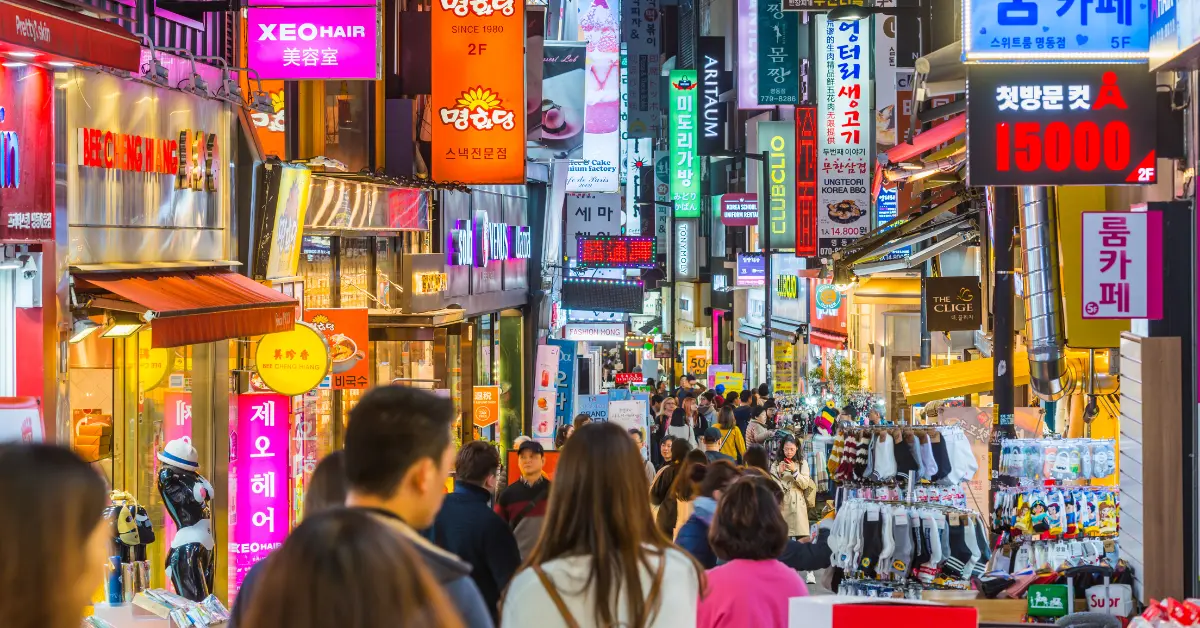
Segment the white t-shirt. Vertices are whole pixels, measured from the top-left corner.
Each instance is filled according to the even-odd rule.
[[[680,550],[672,548],[666,551],[667,561],[659,595],[662,604],[648,628],[692,628],[696,626],[699,595],[699,584],[695,567],[691,560]],[[533,569],[525,569],[515,575],[503,603],[501,628],[526,628],[533,625],[542,628],[559,628],[568,626]],[[591,559],[590,555],[552,560],[542,565],[543,570],[553,583],[576,622],[583,628],[607,628],[595,625],[593,591],[583,589]],[[658,567],[657,559],[651,559],[652,570],[642,569],[641,578],[643,599],[648,596]],[[625,597],[627,592],[623,591],[617,617],[617,622],[629,622]]]

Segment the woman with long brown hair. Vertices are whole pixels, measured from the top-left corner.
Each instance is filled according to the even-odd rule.
[[[292,628],[389,628],[396,626],[417,626],[433,628],[461,628],[462,622],[424,563],[406,540],[368,513],[357,509],[334,509],[307,516],[269,560],[245,614],[243,625],[254,628],[285,626]]]
[[[694,476],[695,467],[707,465],[708,461],[704,451],[696,449],[688,452],[671,488],[671,494],[676,502],[676,519],[673,531],[672,540],[677,536],[679,531],[693,513],[694,501],[699,494],[700,483]]]
[[[677,504],[672,492],[675,481],[688,453],[694,450],[688,441],[672,437],[671,443],[671,453],[665,466],[661,469],[651,484],[650,493],[650,500],[658,529],[668,538],[673,538],[677,517]]]
[[[646,498],[648,483],[640,465],[640,456],[625,431],[613,423],[594,423],[578,430],[578,437],[570,439],[561,454],[542,532],[523,569],[514,577],[503,603],[501,627],[522,628],[527,626],[581,628],[652,628],[695,627],[698,598],[704,583],[703,569],[682,551],[670,544],[656,528]]]
[[[0,626],[7,628],[78,628],[92,593],[103,583],[105,563],[112,553],[109,527],[101,517],[107,501],[104,481],[91,467],[74,453],[64,448],[38,444],[0,444],[0,500],[5,506],[0,517],[0,592]]]

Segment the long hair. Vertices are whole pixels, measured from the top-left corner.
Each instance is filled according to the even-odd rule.
[[[737,426],[734,410],[730,407],[722,407],[718,416],[718,423],[721,429],[727,431],[732,429]]]
[[[92,574],[95,579],[89,583],[98,587],[101,582],[101,565],[89,564],[87,553],[89,540],[102,521],[102,514],[107,500],[104,480],[84,461],[68,449],[49,445],[0,444],[0,502],[6,505],[0,515],[0,591],[0,626],[7,628],[78,628],[88,599],[76,583]]]
[[[583,587],[592,591],[590,599],[595,601],[594,618],[597,626],[616,625],[622,594],[626,599],[630,628],[643,628],[651,624],[661,608],[661,597],[648,608],[641,584],[641,569],[656,572],[652,559],[667,560],[666,551],[674,546],[657,530],[646,498],[649,488],[639,454],[625,430],[613,423],[594,423],[579,429],[579,438],[570,438],[563,450],[556,471],[540,536],[522,568],[566,557],[591,556],[590,571]],[[704,590],[704,569],[694,562],[700,591]]]
[[[693,449],[687,453],[682,464],[677,473],[669,494],[677,500],[689,501],[698,495],[698,483],[692,479],[694,468],[698,465],[707,465],[707,457],[704,451],[699,449]]]
[[[325,511],[306,517],[268,561],[247,611],[245,625],[250,627],[287,626],[291,628],[390,628],[394,626],[417,626],[432,628],[461,628],[463,624],[442,590],[409,543],[370,514],[359,510],[343,508]]]

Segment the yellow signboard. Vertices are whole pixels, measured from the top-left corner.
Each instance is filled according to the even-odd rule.
[[[175,348],[151,348],[152,338],[149,329],[138,332],[138,370],[139,390],[144,393],[156,388],[164,382],[174,365]]]
[[[255,354],[256,370],[263,383],[272,390],[283,395],[293,396],[303,394],[315,388],[322,383],[329,371],[330,359],[329,348],[324,335],[314,327],[298,321],[292,331],[269,334],[260,338]]]
[[[744,378],[740,373],[730,372],[718,372],[714,374],[714,386],[724,385],[726,393],[730,391],[741,392],[744,388]]]
[[[684,367],[688,373],[699,376],[706,376],[708,367],[710,363],[710,349],[690,347],[685,349],[684,355],[685,359],[684,363]]]

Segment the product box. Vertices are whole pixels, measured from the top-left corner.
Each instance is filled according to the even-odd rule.
[[[885,626],[891,628],[978,628],[977,611],[973,608],[952,607],[918,601],[908,600],[839,596],[817,596],[813,597],[794,598],[789,601],[789,628],[862,628],[872,626]]]

